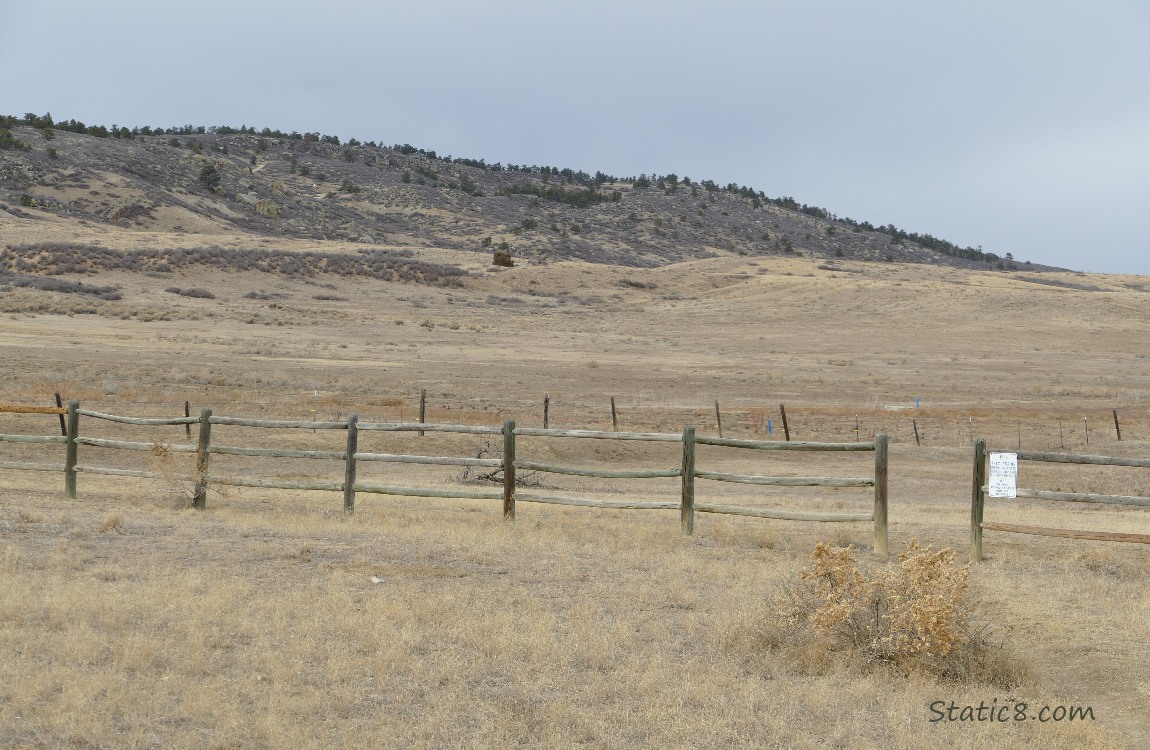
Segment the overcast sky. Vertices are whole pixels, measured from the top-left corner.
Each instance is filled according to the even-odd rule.
[[[350,0],[165,3],[0,0],[0,113],[43,113],[105,125],[250,125],[415,146],[495,162],[560,166],[624,176],[655,173],[731,182],[827,208],[837,215],[897,226],[1005,255],[1079,270],[1150,274],[1150,2],[857,0],[725,1],[530,0],[359,2]]]

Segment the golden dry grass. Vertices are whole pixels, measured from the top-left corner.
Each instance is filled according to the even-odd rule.
[[[1149,740],[1140,708],[1150,699],[1150,600],[1142,583],[1150,568],[1145,547],[987,533],[987,561],[970,569],[976,627],[989,623],[1010,658],[1028,666],[1020,687],[898,673],[840,654],[812,650],[801,664],[777,658],[754,637],[778,586],[796,575],[819,540],[869,550],[868,524],[820,525],[700,516],[695,537],[682,537],[675,512],[616,512],[520,505],[518,522],[504,526],[495,503],[395,499],[361,494],[354,517],[344,518],[337,494],[211,488],[207,512],[187,511],[186,455],[121,454],[84,447],[82,461],[162,471],[160,481],[80,476],[80,500],[65,501],[59,475],[0,471],[0,747],[865,747],[1140,748]],[[796,438],[842,440],[891,433],[891,549],[914,539],[964,555],[969,540],[970,437],[987,437],[995,449],[1023,445],[1144,456],[1150,435],[1150,374],[1145,367],[1146,291],[1126,277],[1090,277],[1094,291],[1031,284],[998,274],[893,265],[859,266],[857,274],[820,270],[812,260],[719,258],[649,271],[562,263],[486,271],[452,291],[347,279],[299,280],[244,273],[165,278],[105,273],[126,292],[118,307],[80,314],[49,293],[25,290],[1,297],[2,401],[45,404],[56,390],[97,410],[152,416],[181,414],[184,401],[228,415],[334,419],[356,411],[365,422],[415,418],[419,389],[428,388],[433,421],[540,424],[543,394],[551,396],[551,426],[600,428],[610,425],[608,398],[615,395],[623,428],[714,431],[713,401],[721,401],[725,436],[761,436],[783,401]],[[1149,533],[1147,513],[1141,510],[991,500],[986,520]],[[673,468],[677,446],[522,440],[520,458],[585,466]],[[976,705],[994,699],[1093,707],[1095,723],[930,723],[932,700]],[[699,448],[699,466],[741,473],[866,475],[871,457],[751,455]],[[1150,471],[1024,465],[1024,486],[1150,495]],[[699,482],[699,501],[866,511],[866,491],[772,491]],[[673,500],[676,482],[546,477],[555,493]],[[340,463],[220,457],[212,465],[221,474],[341,479]],[[363,435],[360,450],[474,455],[485,447],[473,437]],[[217,443],[340,450],[342,434],[218,428]],[[458,487],[458,470],[361,465],[361,480]],[[131,429],[85,419],[82,433],[169,444],[186,441],[182,428]],[[0,432],[52,433],[52,416],[0,416]],[[3,444],[5,460],[57,460],[51,449]],[[218,299],[200,301],[162,292],[172,284],[208,288]],[[109,228],[100,239],[123,248],[145,240]],[[435,249],[427,260],[476,262],[469,254]],[[1122,443],[1108,424],[1113,408],[1122,416]]]
[[[358,745],[406,747],[865,746],[1123,747],[1123,698],[1100,686],[1057,680],[1039,663],[1033,681],[1014,689],[977,681],[958,684],[884,671],[832,654],[812,655],[814,667],[790,664],[757,647],[753,634],[776,583],[799,566],[818,530],[791,526],[771,530],[787,539],[763,538],[762,524],[708,520],[693,539],[680,536],[673,514],[635,515],[531,508],[508,528],[493,508],[378,502],[347,519],[312,498],[237,498],[205,513],[172,511],[135,493],[99,492],[88,502],[70,503],[29,489],[6,496],[0,636],[7,657],[0,669],[0,725],[6,746],[321,747]],[[1099,722],[1082,725],[931,725],[928,705],[935,699],[977,704],[995,698],[1093,707]],[[1019,611],[995,590],[1022,571],[996,563],[978,568],[974,586],[1024,630],[1007,639],[1017,657],[1033,659],[1051,647],[1075,661],[1094,639],[1054,627],[1034,610]],[[1064,588],[1086,586],[1105,576],[1130,596],[1140,585],[1087,571],[1059,571],[1064,595],[1046,604],[1055,621],[1077,609]],[[1110,658],[1137,660],[1146,624],[1131,617],[1101,650]],[[13,523],[11,507],[36,506],[43,520]],[[116,506],[123,521],[107,531],[107,506]],[[1117,552],[1118,565],[1138,564]]]

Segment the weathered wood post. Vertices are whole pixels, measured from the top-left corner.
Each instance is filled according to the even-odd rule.
[[[76,499],[76,468],[78,456],[78,444],[76,440],[78,435],[79,407],[79,401],[70,401],[68,406],[66,430],[66,438],[65,487],[66,497],[70,499]]]
[[[785,408],[785,404],[780,404],[780,408],[781,416],[782,421],[784,430],[785,441],[790,442],[790,435]]]
[[[544,402],[543,407],[543,429],[549,429],[549,395],[545,394]]]
[[[917,426],[917,421],[912,419],[912,424],[915,438],[916,442],[916,446],[921,446],[920,435]]]
[[[722,425],[720,407],[719,402],[717,399],[715,402],[715,412],[717,424],[718,435],[721,439],[723,435],[722,430]]]
[[[186,400],[184,406],[184,418],[190,418],[190,402]],[[185,423],[185,434],[187,438],[190,438],[190,423]]]
[[[889,438],[887,434],[880,434],[875,437],[875,487],[874,510],[874,551],[876,555],[885,556],[889,554],[888,529],[888,450]]]
[[[68,433],[66,423],[65,416],[62,412],[59,416],[61,435],[66,437]],[[62,409],[64,409],[61,394],[58,392],[54,392],[56,407]]]
[[[612,420],[613,431],[618,432],[618,424],[616,406],[614,397],[612,396],[610,399],[611,412]]]
[[[514,493],[516,480],[515,459],[515,420],[506,420],[503,429],[504,442],[503,455],[504,484],[503,493],[503,515],[505,521],[513,521],[515,517],[515,500]]]
[[[204,510],[206,506],[207,481],[210,455],[210,442],[212,409],[206,408],[201,411],[199,422],[199,429],[193,501],[193,507],[199,510]]]
[[[693,534],[694,524],[694,490],[695,468],[695,428],[687,425],[684,429],[683,438],[683,451],[681,485],[681,526],[684,533],[689,535]]]
[[[426,388],[422,388],[420,394],[419,421],[422,425],[426,423]],[[421,429],[418,434],[422,437],[426,433]]]
[[[355,499],[355,487],[357,469],[355,455],[358,450],[358,416],[354,414],[349,414],[348,421],[345,466],[344,489],[344,511],[349,514],[354,511]]]
[[[1113,410],[1113,415],[1116,433],[1118,441],[1121,441],[1121,434],[1118,416],[1116,410]]]
[[[1088,446],[1089,444],[1089,439],[1088,418],[1084,416],[1084,425],[1085,441]]]
[[[986,443],[984,439],[980,439],[975,442],[972,486],[971,520],[971,541],[970,556],[971,562],[979,562],[982,558],[982,551],[983,531],[982,526],[985,498],[983,488],[986,482]]]

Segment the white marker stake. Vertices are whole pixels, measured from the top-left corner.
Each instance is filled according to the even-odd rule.
[[[1016,453],[1003,453],[991,452],[989,463],[990,468],[988,482],[988,493],[990,497],[999,498],[1017,498],[1018,459]]]

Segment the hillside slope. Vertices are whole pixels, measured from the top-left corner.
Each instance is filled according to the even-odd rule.
[[[83,228],[103,226],[180,236],[236,236],[254,239],[325,240],[414,249],[437,248],[489,254],[503,242],[516,259],[540,262],[571,259],[643,267],[726,254],[757,256],[783,255],[939,264],[973,268],[1015,268],[1011,260],[969,249],[974,259],[943,253],[834,216],[806,206],[789,208],[747,188],[685,182],[673,176],[619,179],[545,167],[489,165],[476,160],[456,160],[409,147],[391,148],[324,137],[270,137],[249,131],[102,137],[15,123],[10,136],[28,147],[0,151],[0,214],[25,220],[50,219]]]

